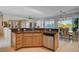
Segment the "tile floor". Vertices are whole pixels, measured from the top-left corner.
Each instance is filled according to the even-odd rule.
[[[79,46],[78,41],[74,41],[64,40],[59,40],[59,48],[55,51],[60,52],[79,52]]]

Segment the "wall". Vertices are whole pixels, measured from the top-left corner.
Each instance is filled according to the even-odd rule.
[[[19,20],[26,19],[26,18],[18,16],[12,15],[3,15],[3,21],[12,20]]]

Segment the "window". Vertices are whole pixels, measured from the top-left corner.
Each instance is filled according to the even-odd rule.
[[[54,22],[54,20],[51,20],[47,21],[46,19],[45,24],[45,28],[54,28],[55,27]]]

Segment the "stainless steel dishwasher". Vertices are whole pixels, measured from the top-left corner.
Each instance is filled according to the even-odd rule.
[[[49,48],[49,49],[53,49],[53,35],[48,34],[44,33],[43,40],[43,46]]]

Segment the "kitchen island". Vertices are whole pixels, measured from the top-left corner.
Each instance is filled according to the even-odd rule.
[[[55,51],[58,47],[58,29],[50,29],[52,30],[48,29],[43,29],[45,28],[39,29],[34,29],[34,30],[26,28],[21,28],[23,29],[12,29],[12,41],[11,39],[12,45],[11,43],[12,48],[14,48],[16,50],[21,48],[25,48],[38,47],[46,47],[47,48]]]

